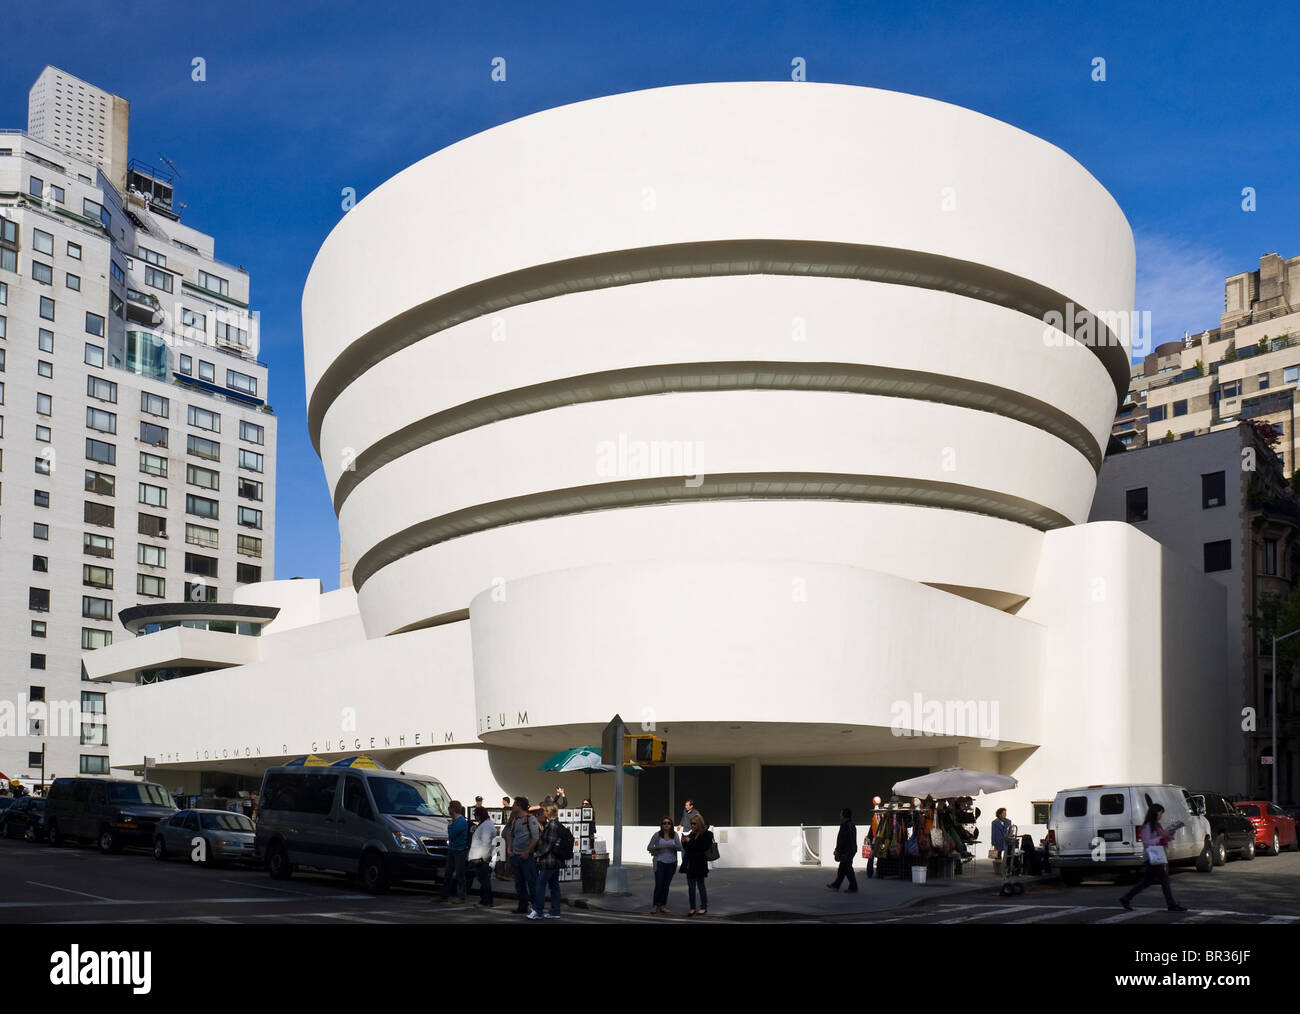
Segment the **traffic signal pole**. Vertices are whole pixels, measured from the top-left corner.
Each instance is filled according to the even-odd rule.
[[[613,851],[612,862],[606,878],[606,892],[611,893],[627,894],[627,876],[622,864],[624,757],[623,753],[625,728],[620,717],[616,715],[612,724],[613,744],[615,773]]]

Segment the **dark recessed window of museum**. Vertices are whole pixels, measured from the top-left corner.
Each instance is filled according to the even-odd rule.
[[[1224,506],[1226,500],[1225,489],[1225,472],[1220,471],[1202,475],[1202,509]]]
[[[1204,569],[1206,573],[1227,570],[1231,568],[1231,540],[1204,543]]]
[[[1125,515],[1127,523],[1140,523],[1148,520],[1148,491],[1146,487],[1127,490],[1125,496]]]

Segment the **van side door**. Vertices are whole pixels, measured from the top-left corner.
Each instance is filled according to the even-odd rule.
[[[363,844],[380,836],[381,831],[374,806],[371,800],[363,777],[356,774],[346,774],[343,780],[342,804],[339,813],[337,828],[339,851],[345,860],[350,859],[359,862]]]
[[[1102,790],[1097,799],[1097,814],[1093,824],[1095,838],[1104,843],[1105,857],[1109,859],[1132,857],[1135,838],[1130,793],[1125,787],[1112,790]]]
[[[89,783],[76,783],[79,790],[76,795],[77,805],[77,835],[84,838],[93,838],[99,835],[99,821],[107,804],[107,786],[104,782]]]
[[[297,803],[296,812],[283,815],[288,825],[286,839],[290,844],[291,861],[333,870],[348,871],[352,868],[336,861],[337,843],[336,830],[340,773],[326,769],[321,771],[294,775]]]

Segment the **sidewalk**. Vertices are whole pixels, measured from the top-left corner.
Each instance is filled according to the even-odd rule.
[[[994,897],[1003,880],[993,874],[989,863],[981,871],[921,885],[895,878],[866,878],[862,871],[858,872],[859,892],[850,894],[843,885],[838,893],[826,888],[834,876],[833,868],[718,868],[711,871],[705,882],[709,893],[708,918],[802,917],[810,919],[877,912],[911,905],[923,900],[982,891]],[[577,883],[563,893],[567,904],[603,911],[649,914],[653,892],[653,873],[648,865],[626,866],[629,892],[624,895],[581,894]],[[671,883],[667,918],[685,918],[689,908],[686,878],[679,871]]]

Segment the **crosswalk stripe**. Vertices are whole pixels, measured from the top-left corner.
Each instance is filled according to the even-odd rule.
[[[1042,914],[1016,920],[1017,923],[1032,923],[1086,911],[1097,911],[1097,909],[1086,906],[1072,906],[1054,911],[1049,911]]]
[[[1276,915],[1264,920],[1264,924],[1288,924],[1300,919],[1300,916],[1290,915]]]
[[[1097,924],[1101,924],[1116,923],[1129,920],[1157,910],[1134,909],[1123,911],[1117,914],[1103,919],[1097,920]]]
[[[962,916],[957,918],[940,920],[944,924],[953,924],[973,921],[983,918],[1002,915],[1034,908],[1032,905],[1001,905],[992,907],[994,911],[975,913],[977,914]]]

